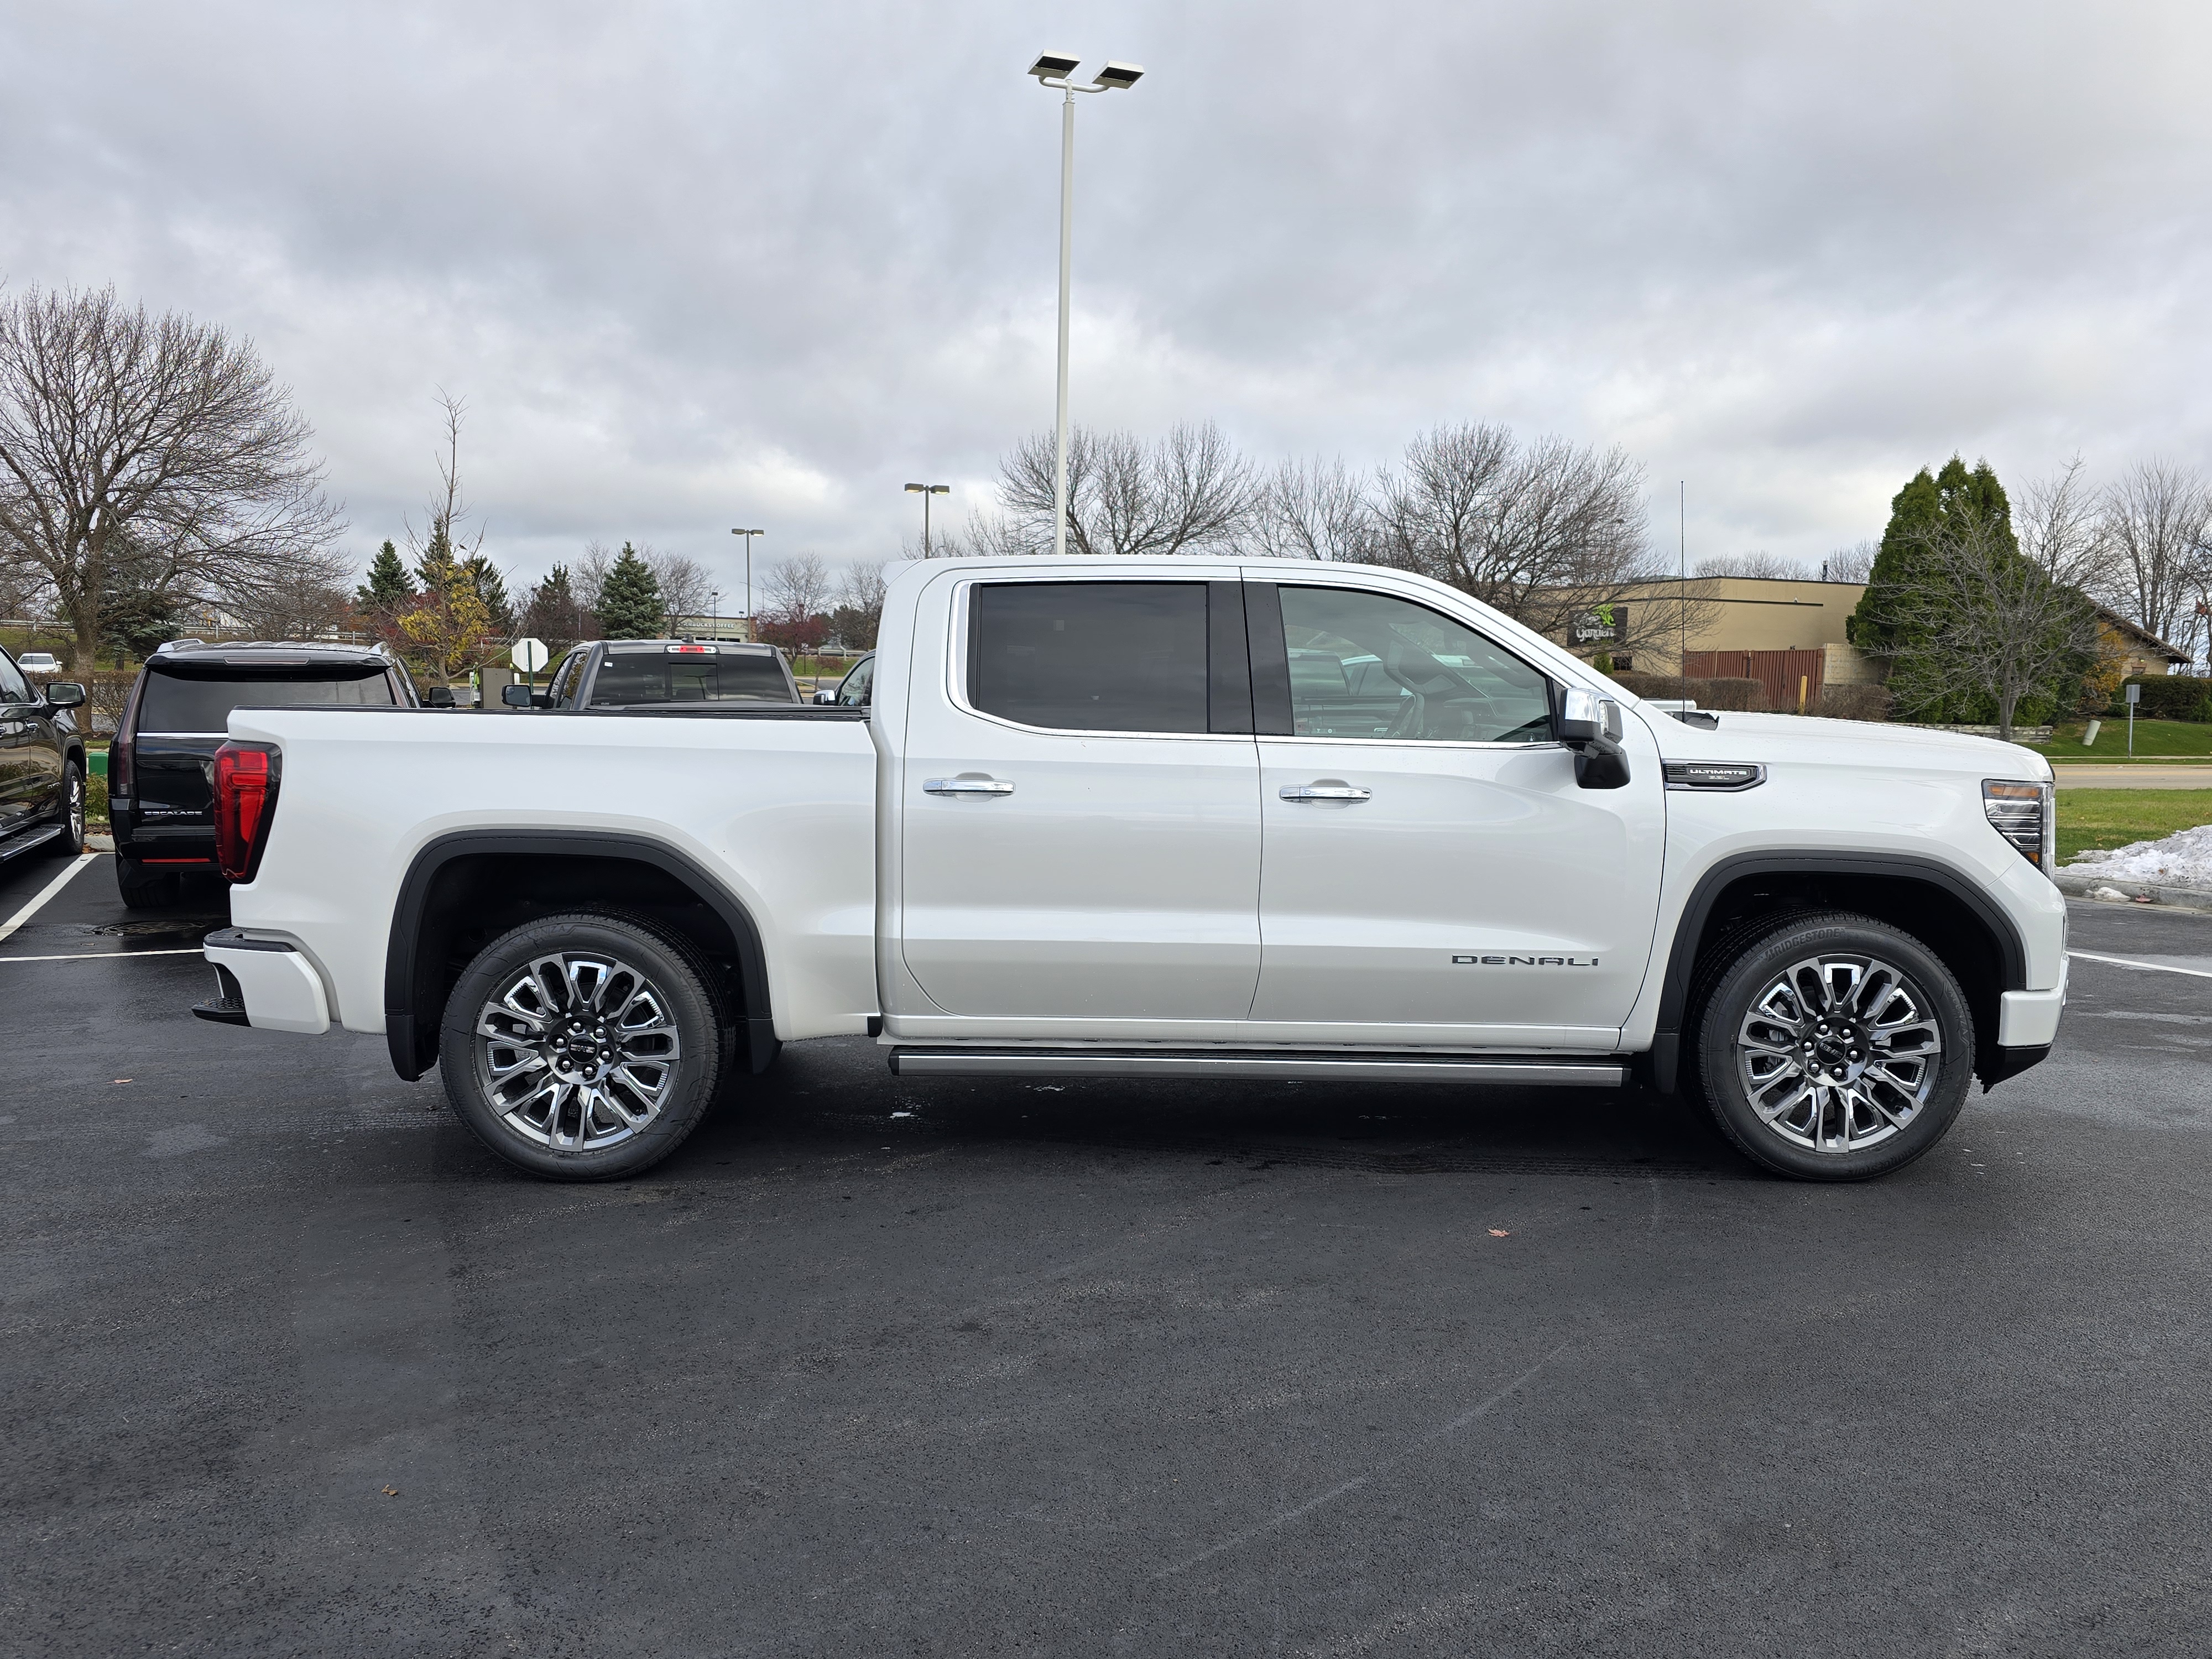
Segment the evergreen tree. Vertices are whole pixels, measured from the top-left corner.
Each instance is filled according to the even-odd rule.
[[[449,588],[454,582],[459,569],[447,532],[442,526],[434,526],[415,568],[415,578],[423,593],[433,594]]]
[[[556,564],[529,591],[518,626],[520,635],[541,639],[555,656],[586,636],[594,624],[575,593],[572,575],[565,564]]]
[[[502,577],[488,556],[479,553],[465,562],[459,568],[492,620],[495,630],[511,629],[514,615]]]
[[[382,543],[368,571],[368,580],[357,589],[357,602],[366,610],[389,616],[399,611],[416,595],[416,586],[400,559],[393,542],[388,538]]]
[[[2037,590],[2037,580],[2019,549],[2006,492],[1986,460],[1969,468],[1955,453],[1936,474],[1923,469],[1898,494],[1861,601],[1846,627],[1852,643],[1889,663],[1888,687],[1901,719],[1945,723],[1985,723],[2014,710],[1997,708],[1997,699],[1960,659],[1975,653],[1966,642],[1988,633],[1989,611],[2014,609]],[[2033,721],[2074,693],[2080,679],[2080,665],[2053,670],[2049,684],[2037,686],[2017,707]],[[2053,617],[2069,610],[2068,603],[2056,602]]]
[[[649,567],[637,555],[628,541],[605,577],[596,608],[605,636],[611,640],[653,638],[659,635],[664,612],[658,581]]]

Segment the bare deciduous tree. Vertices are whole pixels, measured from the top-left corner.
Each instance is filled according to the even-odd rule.
[[[2106,583],[2107,599],[2153,635],[2164,639],[2185,624],[2193,627],[2192,614],[2209,535],[2212,535],[2212,488],[2199,473],[2170,462],[2156,459],[2135,465],[2102,495],[2098,520],[2112,564]]]
[[[1361,483],[1339,459],[1326,461],[1316,457],[1309,460],[1285,459],[1255,489],[1245,544],[1259,556],[1337,562],[1364,562],[1374,558],[1377,549],[1378,523]]]
[[[1828,581],[1864,584],[1869,580],[1879,545],[1875,540],[1866,539],[1845,548],[1835,550],[1823,562],[1820,579]]]
[[[1642,469],[1618,448],[1601,452],[1547,435],[1524,445],[1502,425],[1437,428],[1409,444],[1401,465],[1379,472],[1374,493],[1381,560],[1438,579],[1549,636],[1564,639],[1584,615],[1633,600],[1639,611],[1638,635],[1661,643],[1698,628],[1710,596],[1696,584],[1676,584],[1650,559],[1645,538]]]
[[[848,568],[840,577],[837,598],[841,605],[880,616],[887,586],[884,560],[859,562]]]
[[[1080,427],[1070,430],[1067,469],[1069,552],[1083,555],[1170,555],[1232,547],[1244,533],[1255,489],[1250,469],[1214,422],[1176,425],[1162,441],[1151,445],[1126,432],[1097,433]],[[1001,499],[1017,529],[1023,551],[1049,552],[1053,544],[1054,442],[1049,433],[1024,440],[1002,462]]]
[[[0,558],[38,569],[73,629],[72,672],[89,674],[100,642],[100,590],[110,556],[126,537],[150,553],[161,591],[215,599],[235,610],[289,571],[301,556],[324,550],[342,526],[323,493],[322,465],[308,451],[311,428],[247,341],[175,313],[156,318],[120,303],[112,289],[87,293],[31,290],[0,304]]]
[[[782,558],[769,566],[763,584],[772,610],[778,616],[795,622],[823,613],[831,590],[830,577],[820,556],[809,553]]]
[[[672,632],[678,618],[707,615],[712,584],[706,568],[687,556],[659,553],[648,547],[641,547],[638,555],[654,573],[665,612],[668,629]]]
[[[321,550],[301,556],[281,574],[260,584],[233,607],[242,626],[256,638],[266,640],[311,640],[357,625],[351,588],[353,569],[350,562],[338,552]]]
[[[1741,578],[1769,580],[1811,580],[1810,574],[1802,562],[1762,550],[1757,550],[1702,559],[1693,567],[1693,574],[1699,577]]]

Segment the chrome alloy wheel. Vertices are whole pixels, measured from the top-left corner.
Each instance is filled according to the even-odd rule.
[[[84,787],[82,779],[72,772],[69,777],[67,808],[67,833],[78,846],[82,844],[86,832],[86,812]]]
[[[596,1152],[629,1139],[652,1123],[675,1093],[681,1065],[680,1036],[667,999],[641,970],[604,952],[562,952],[533,959],[482,1006],[476,1023],[476,1067],[485,1098],[510,1132],[556,1152]]]
[[[1924,994],[1899,969],[1868,956],[1838,956],[1800,961],[1776,976],[1755,999],[1740,1024],[1735,1042],[1739,1077],[1753,1109],[1769,1130],[1792,1146],[1825,1154],[1854,1153],[1887,1140],[1909,1126],[1928,1102],[1942,1066],[1942,1034]]]

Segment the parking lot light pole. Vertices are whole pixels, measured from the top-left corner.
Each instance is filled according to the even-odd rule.
[[[1064,90],[1060,190],[1054,493],[1054,556],[1064,556],[1068,507],[1066,474],[1072,234],[1073,158],[1075,94],[1130,88],[1145,72],[1139,65],[1109,61],[1090,85],[1077,85],[1071,78],[1080,61],[1071,55],[1048,52],[1040,56],[1027,72],[1046,87]]]
[[[923,556],[926,560],[931,557],[930,513],[931,498],[933,495],[949,493],[949,485],[908,483],[904,485],[905,493],[921,493],[924,509],[924,532],[922,545]]]
[[[749,642],[753,637],[753,597],[750,561],[752,539],[766,532],[759,529],[732,528],[731,534],[745,538],[745,598],[744,616],[746,625],[746,637]]]

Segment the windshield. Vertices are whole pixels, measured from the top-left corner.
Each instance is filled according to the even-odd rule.
[[[318,671],[326,678],[282,678],[263,675],[216,678],[187,677],[149,670],[136,727],[140,732],[218,735],[225,734],[228,714],[234,707],[306,704],[392,706],[395,701],[389,679],[380,667],[335,678],[343,670],[327,668]]]
[[[714,656],[638,653],[610,653],[600,666],[592,686],[591,707],[622,707],[650,704],[735,702],[792,702],[795,699],[777,658],[760,653],[717,654]]]

